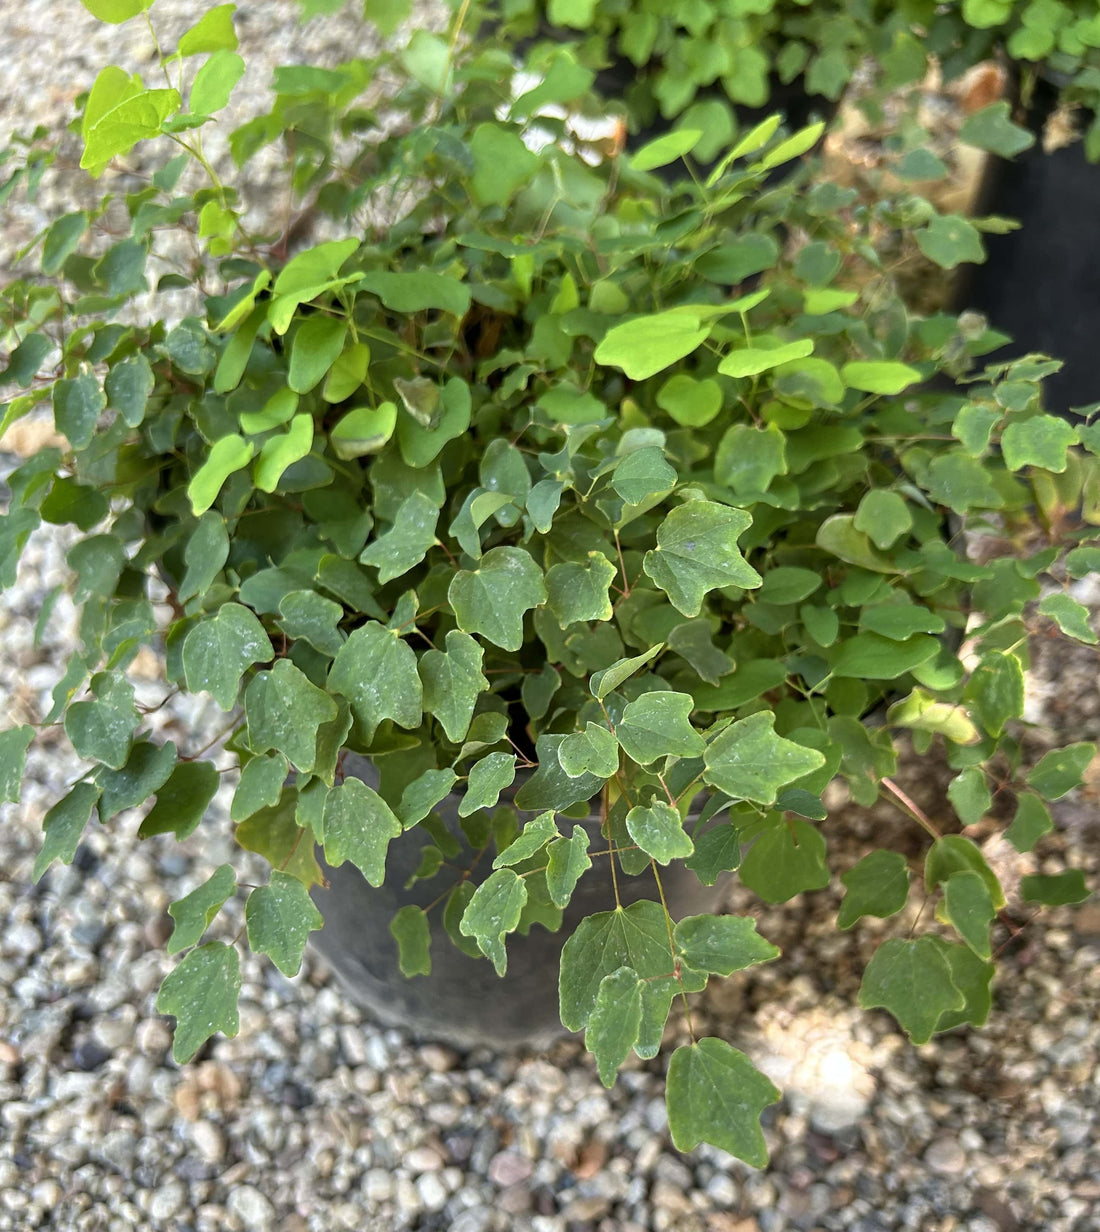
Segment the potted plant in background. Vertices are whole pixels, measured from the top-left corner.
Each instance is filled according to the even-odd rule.
[[[267,884],[243,887],[228,864],[173,906],[175,966],[157,1003],[176,1018],[176,1058],[237,1027],[237,942],[219,934],[219,908],[246,891],[246,940],[290,975],[333,902],[323,868],[352,868],[349,912],[371,907],[378,885],[403,972],[416,982],[463,950],[499,972],[524,963],[521,933],[552,933],[576,897],[583,915],[560,934],[560,1022],[584,1036],[608,1085],[630,1051],[655,1056],[670,1009],[709,980],[775,956],[750,919],[669,903],[669,885],[710,887],[731,872],[768,903],[827,885],[825,785],[838,774],[868,803],[895,767],[894,735],[944,744],[961,829],[1012,796],[1011,841],[1027,852],[1052,825],[1046,804],[1076,787],[1095,749],[1084,741],[1029,762],[1018,735],[1028,631],[1041,620],[1095,643],[1071,582],[1096,570],[1100,439],[1038,409],[1046,361],[973,368],[988,339],[968,337],[953,316],[910,316],[882,272],[856,194],[796,174],[764,193],[767,176],[814,145],[819,125],[776,142],[777,116],[742,136],[705,181],[653,175],[691,152],[703,133],[681,128],[621,161],[593,166],[555,143],[531,151],[523,139],[547,104],[567,107],[588,90],[588,74],[562,72],[516,98],[509,55],[459,38],[416,32],[403,48],[329,69],[293,65],[275,75],[275,105],[230,138],[239,164],[288,132],[287,181],[342,233],[287,255],[285,238],[247,235],[239,195],[212,172],[199,138],[243,72],[227,5],[207,13],[164,62],[188,96],[104,68],[83,104],[83,165],[97,175],[138,141],[164,134],[185,150],[124,201],[131,232],[94,256],[81,251],[94,218],[70,214],[41,236],[41,273],[10,283],[1,301],[11,353],[2,378],[24,389],[4,405],[3,428],[48,402],[68,449],[44,448],[13,473],[0,538],[3,584],[41,521],[77,528],[70,555],[83,647],[63,669],[51,714],[0,733],[3,796],[18,797],[24,754],[38,727],[60,724],[88,770],[47,813],[37,875],[73,855],[86,825],[144,806],[139,837],[195,833],[226,769],[241,766],[230,809],[238,843],[271,863]],[[862,1003],[891,1009],[915,1041],[989,1013],[993,925],[1005,894],[970,837],[935,831],[916,861],[883,847],[845,871],[840,927],[899,912],[913,892],[929,897],[943,926],[882,942],[864,976]],[[780,1093],[726,1040],[694,1039],[673,1053],[668,1076],[669,1127],[682,1150],[708,1140],[757,1165],[766,1158],[758,1116]],[[143,646],[163,648],[167,687],[212,694],[232,725],[183,749],[149,738],[125,671]],[[128,323],[122,312],[143,288],[156,229],[189,219],[205,247],[190,273],[202,302],[183,320]],[[959,237],[910,199],[880,215],[931,234],[942,265],[959,260]],[[1024,879],[1028,900],[1064,904],[1086,895],[1079,871]],[[1013,554],[971,561],[951,515],[1012,544]],[[378,78],[407,122],[382,131],[362,92]],[[120,21],[148,7],[144,0],[86,0],[97,15]],[[414,899],[399,905],[409,872],[388,854],[415,845]],[[191,158],[211,175],[193,194],[176,189]],[[965,397],[924,386],[939,371],[967,382]],[[600,884],[606,908],[578,898]]]

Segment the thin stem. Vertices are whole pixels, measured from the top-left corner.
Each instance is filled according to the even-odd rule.
[[[896,797],[903,807],[904,811],[916,820],[935,840],[939,840],[942,836],[931,821],[914,801],[895,784],[892,779],[885,777],[880,781]]]

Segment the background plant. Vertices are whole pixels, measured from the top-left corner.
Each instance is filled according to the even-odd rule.
[[[946,747],[953,805],[963,828],[1011,795],[1010,841],[1026,852],[1053,826],[1046,803],[1074,789],[1096,749],[1084,741],[1028,764],[1019,740],[1028,632],[1044,619],[1090,645],[1098,641],[1070,584],[1097,568],[1099,435],[1040,411],[1044,358],[976,367],[998,337],[906,311],[867,236],[878,210],[948,268],[980,248],[979,231],[911,196],[868,210],[848,191],[797,172],[768,184],[816,143],[820,125],[776,141],[777,117],[742,137],[711,173],[664,182],[652,172],[692,158],[700,130],[672,132],[626,160],[592,164],[554,142],[532,151],[522,139],[546,107],[583,99],[593,79],[569,47],[542,62],[543,84],[516,98],[502,49],[418,31],[401,49],[329,69],[295,65],[276,73],[274,107],[236,131],[230,145],[241,167],[265,143],[287,140],[287,176],[300,201],[359,231],[285,255],[286,237],[246,234],[237,193],[214,174],[197,138],[242,74],[229,6],[220,6],[163,56],[167,89],[105,68],[84,102],[84,164],[97,175],[138,140],[161,136],[187,148],[123,201],[131,232],[95,258],[80,251],[96,218],[69,214],[38,237],[40,270],[4,289],[3,326],[14,345],[3,379],[25,390],[4,405],[3,428],[47,401],[69,449],[43,449],[13,474],[0,537],[0,581],[10,586],[23,546],[41,521],[74,525],[81,536],[70,553],[82,640],[40,725],[60,724],[89,769],[47,815],[36,877],[72,854],[93,815],[104,825],[153,798],[138,836],[194,833],[229,763],[242,767],[230,810],[239,843],[270,861],[268,884],[241,888],[228,864],[174,906],[170,951],[187,953],[165,982],[157,1005],[177,1018],[176,1057],[185,1061],[216,1030],[236,1032],[240,972],[235,942],[204,939],[230,895],[246,891],[246,940],[291,975],[321,918],[317,850],[381,883],[389,841],[414,825],[425,835],[422,873],[441,888],[434,915],[407,908],[393,921],[406,975],[424,972],[432,923],[504,971],[509,933],[556,923],[580,876],[649,878],[653,899],[587,919],[565,946],[561,982],[562,1022],[585,1035],[607,1084],[630,1051],[655,1056],[673,1000],[777,953],[746,916],[667,918],[660,870],[681,859],[708,885],[729,871],[769,903],[827,885],[825,785],[838,773],[869,804],[894,770],[896,733]],[[840,927],[902,910],[918,875],[945,928],[881,944],[864,977],[862,1003],[889,1008],[915,1040],[989,1014],[993,922],[1005,895],[973,841],[934,831],[918,866],[884,848],[846,872]],[[677,1049],[669,1068],[670,1127],[682,1149],[706,1139],[758,1164],[765,1158],[758,1113],[779,1094],[737,1049],[711,1038]],[[211,694],[232,719],[215,762],[206,732],[188,750],[150,740],[125,670],[143,645],[163,646],[170,687]],[[143,290],[156,227],[193,226],[205,248],[189,278],[203,290],[199,315],[131,324],[122,314]],[[475,891],[432,809],[460,790],[465,833],[494,869]],[[31,723],[0,733],[3,795],[17,797]],[[386,73],[407,125],[384,136],[363,93]],[[1061,903],[1085,896],[1080,872],[1024,880],[1030,901]],[[1017,548],[982,564],[968,558],[959,518]],[[31,184],[44,156],[35,140],[12,148],[10,190]],[[341,774],[345,748],[377,760],[378,790]],[[87,6],[108,20],[140,15],[138,0],[96,0]],[[176,195],[190,158],[208,171],[209,186]],[[593,845],[579,824],[596,800],[605,840]],[[336,157],[341,137],[355,137],[354,158]]]

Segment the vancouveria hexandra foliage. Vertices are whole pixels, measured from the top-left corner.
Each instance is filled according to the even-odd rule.
[[[138,141],[162,133],[184,150],[123,200],[131,233],[90,256],[100,212],[68,214],[38,238],[40,270],[4,288],[4,426],[48,403],[68,448],[44,448],[14,472],[0,531],[0,584],[11,585],[26,540],[42,521],[77,528],[70,564],[82,640],[40,722],[0,731],[0,788],[16,800],[35,727],[60,724],[89,770],[47,814],[36,877],[72,857],[91,818],[117,832],[123,810],[146,808],[138,836],[194,833],[230,760],[242,769],[230,810],[239,843],[271,862],[270,883],[245,891],[227,865],[173,906],[175,967],[157,1003],[178,1020],[175,1054],[184,1061],[215,1031],[237,1031],[238,949],[218,927],[221,906],[244,892],[247,943],[292,974],[319,916],[306,891],[322,879],[316,850],[382,884],[390,840],[420,825],[440,910],[403,909],[392,923],[406,975],[426,972],[431,927],[505,971],[509,934],[566,906],[581,877],[646,878],[651,898],[586,918],[564,945],[560,984],[562,1024],[584,1034],[607,1084],[629,1052],[654,1057],[673,1001],[777,953],[747,918],[696,916],[672,923],[660,902],[661,869],[681,860],[707,885],[732,872],[768,903],[827,885],[829,820],[820,793],[836,775],[867,805],[895,766],[894,736],[946,746],[957,825],[932,836],[918,868],[886,848],[845,871],[840,927],[899,912],[913,893],[932,897],[940,925],[880,945],[864,977],[862,1002],[891,1010],[916,1042],[989,1013],[990,927],[1005,896],[964,827],[986,814],[994,787],[1017,801],[1007,837],[1026,852],[1053,826],[1046,803],[1076,788],[1095,749],[1082,741],[1027,765],[1018,740],[1029,629],[1097,640],[1068,584],[1100,565],[1100,430],[1069,426],[1041,411],[1042,357],[982,368],[977,360],[1001,339],[947,316],[913,317],[896,296],[868,238],[871,222],[934,224],[935,209],[915,197],[870,210],[799,165],[821,128],[782,135],[775,117],[742,136],[708,176],[688,175],[699,130],[682,129],[626,158],[600,163],[560,140],[529,150],[528,129],[564,124],[538,112],[585,101],[593,80],[568,47],[541,61],[542,85],[516,99],[501,46],[418,32],[395,50],[326,70],[297,64],[276,71],[274,107],[231,134],[237,163],[286,136],[287,188],[345,233],[287,254],[287,236],[247,235],[237,194],[212,174],[200,136],[241,75],[230,5],[208,12],[167,59],[177,93],[104,68],[84,102],[84,165],[97,176]],[[779,1092],[726,1042],[707,1038],[675,1051],[669,1070],[670,1127],[679,1147],[712,1142],[758,1165],[766,1159],[758,1114]],[[209,694],[232,719],[223,749],[158,743],[146,729],[125,670],[143,645],[163,648],[170,687]],[[146,286],[156,229],[191,225],[203,244],[195,267],[158,284],[201,286],[201,311],[173,324],[115,319]],[[490,849],[492,871],[474,892],[447,862],[433,808],[454,791],[472,845]],[[41,133],[10,148],[4,194],[32,188],[48,157]],[[1085,896],[1079,872],[1025,880],[1027,898],[1059,904]],[[408,124],[380,132],[363,91],[381,73]],[[1017,548],[981,563],[967,557],[959,520]],[[377,761],[378,790],[341,772],[346,749]],[[106,21],[128,20],[152,0],[85,0]],[[937,251],[949,268],[973,237],[947,229]],[[176,188],[190,158],[212,177],[190,196]],[[603,824],[597,844],[575,822],[595,809]]]
[[[1100,17],[1092,0],[802,0],[693,0],[688,4],[672,4],[667,0],[636,0],[632,3],[596,3],[592,0],[489,0],[485,9],[513,36],[575,40],[581,63],[605,73],[605,80],[623,95],[632,125],[643,128],[659,116],[702,128],[706,134],[699,151],[707,159],[718,156],[737,131],[737,108],[758,108],[791,101],[790,85],[819,100],[838,100],[861,65],[871,59],[878,84],[889,90],[920,82],[934,62],[948,81],[983,61],[999,58],[1014,65],[1025,101],[1039,72],[1054,80],[1066,105],[1084,108],[1088,158],[1100,159]],[[969,123],[962,139],[984,148],[989,140],[1000,153],[1014,153],[996,132],[1008,115],[1007,101]],[[330,0],[300,0],[306,12],[332,8]],[[387,9],[408,12],[410,0],[388,0]]]

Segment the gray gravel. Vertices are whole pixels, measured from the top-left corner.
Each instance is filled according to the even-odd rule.
[[[37,888],[29,884],[43,813],[81,767],[56,732],[32,750],[24,802],[4,808],[0,919],[0,1232],[40,1228],[230,1232],[438,1229],[454,1232],[834,1232],[1033,1232],[1100,1232],[1100,908],[1048,912],[1007,945],[991,1025],[912,1049],[887,1015],[855,1008],[859,973],[878,937],[911,921],[835,934],[837,887],[771,910],[751,905],[762,932],[786,948],[783,961],[711,988],[695,1022],[739,1044],[785,1089],[785,1101],[765,1119],[773,1164],[759,1173],[708,1147],[682,1157],[667,1139],[661,1060],[630,1064],[610,1093],[572,1040],[539,1055],[456,1054],[365,1022],[312,956],[294,981],[247,956],[239,1038],[218,1041],[184,1070],[171,1062],[169,1023],[154,1011],[155,990],[167,968],[165,907],[229,858],[246,879],[251,857],[232,849],[224,799],[190,841],[137,843],[134,815],[89,832],[72,869],[55,867]],[[107,58],[133,65],[149,55],[142,27],[97,27],[72,0],[29,0],[0,12],[0,115],[56,123]],[[37,647],[32,626],[49,590],[66,582],[64,532],[36,534],[14,590],[0,597],[0,710],[18,720],[40,717],[74,634],[71,603],[62,595]],[[1100,737],[1095,654],[1038,643],[1031,693],[1036,742]],[[345,17],[297,28],[289,0],[242,4],[242,41],[253,62],[344,54],[363,41],[362,27]],[[1038,869],[1070,857],[1094,877],[1100,868],[1100,823],[1095,786],[1055,806],[1060,830],[1043,843]],[[869,811],[842,808],[826,825],[839,868],[857,858],[861,841],[888,828],[899,846],[918,840],[885,803]],[[216,731],[221,713],[201,700],[174,700],[153,718],[156,731],[194,749]],[[77,180],[63,171],[48,183],[39,208],[5,220],[0,267],[49,214],[70,207]],[[932,815],[943,811],[942,772],[909,756],[898,778]],[[203,10],[195,0],[158,0],[154,13],[168,40]],[[133,669],[141,701],[163,696],[156,657],[144,654]],[[264,74],[253,69],[239,102],[258,106]],[[0,477],[19,460],[0,452]],[[670,1023],[669,1045],[684,1033]]]

